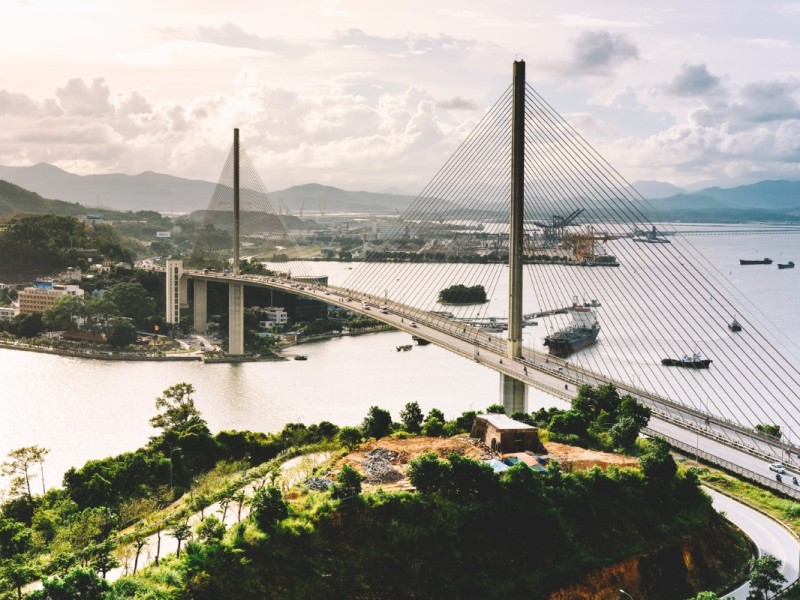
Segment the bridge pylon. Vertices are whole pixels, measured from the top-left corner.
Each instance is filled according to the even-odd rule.
[[[509,233],[509,301],[507,351],[508,358],[514,360],[522,357],[523,293],[523,260],[525,169],[524,165],[525,147],[525,61],[514,61],[513,66],[511,161],[511,191]],[[527,387],[524,383],[501,373],[501,399],[508,415],[516,411],[527,412]]]

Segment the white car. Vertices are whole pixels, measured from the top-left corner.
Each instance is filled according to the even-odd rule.
[[[769,466],[769,469],[778,473],[779,474],[785,474],[786,472],[784,466],[780,463],[774,463]]]
[[[415,322],[411,322],[410,325],[410,327],[415,328],[417,327],[417,324]]]

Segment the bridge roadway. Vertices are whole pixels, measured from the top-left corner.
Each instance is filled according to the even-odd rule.
[[[568,402],[576,395],[578,386],[585,384],[594,386],[611,383],[623,394],[629,394],[652,409],[653,413],[646,434],[662,436],[685,454],[727,469],[796,500],[800,501],[800,487],[791,482],[792,475],[800,478],[800,455],[796,446],[787,445],[732,422],[680,404],[629,384],[600,375],[564,360],[525,348],[521,359],[513,360],[507,357],[505,339],[486,333],[475,327],[389,299],[349,289],[272,276],[228,274],[224,273],[186,270],[183,274],[189,278],[224,283],[236,283],[279,290],[347,309],[383,322],[395,328],[423,338],[440,347],[523,382],[527,385]],[[777,481],[769,465],[780,460],[788,470],[781,483]],[[383,304],[389,310],[385,314],[378,309]]]

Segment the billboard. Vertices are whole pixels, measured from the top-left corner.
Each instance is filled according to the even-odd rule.
[[[169,231],[157,231],[156,233],[156,237],[159,238],[171,238],[171,232]]]

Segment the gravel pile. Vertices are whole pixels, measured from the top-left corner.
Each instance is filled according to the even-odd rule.
[[[330,480],[325,478],[317,477],[310,477],[304,481],[303,485],[308,489],[318,491],[324,491],[329,489],[334,483]]]
[[[366,454],[365,458],[362,462],[362,466],[365,474],[365,482],[370,484],[393,483],[403,479],[403,474],[392,466],[390,463],[398,457],[398,453],[385,448],[378,447]]]

